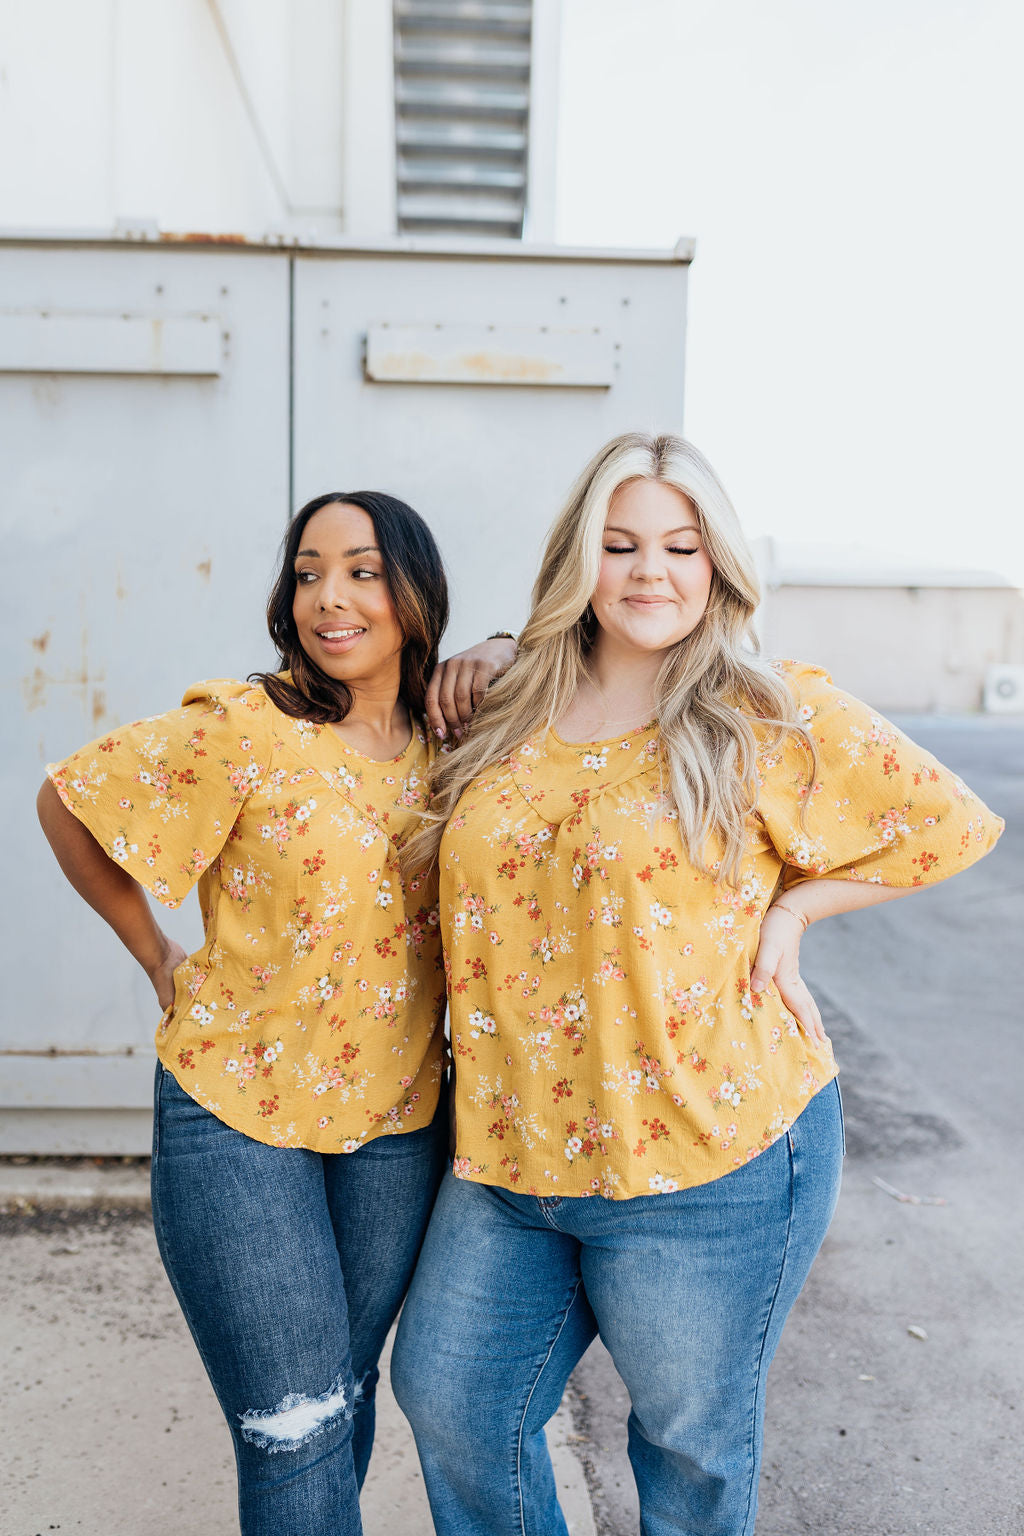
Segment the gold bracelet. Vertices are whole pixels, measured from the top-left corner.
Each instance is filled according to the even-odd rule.
[[[795,917],[801,924],[802,931],[806,931],[810,920],[806,914],[798,911],[790,907],[780,900],[776,900],[768,910],[780,909]]]

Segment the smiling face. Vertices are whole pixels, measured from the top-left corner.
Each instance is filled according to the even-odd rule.
[[[599,578],[591,603],[599,627],[594,649],[655,654],[674,646],[693,632],[707,608],[713,573],[712,562],[703,545],[695,506],[682,492],[657,480],[635,479],[620,486],[612,496],[606,518]]]
[[[294,564],[296,583],[291,612],[302,651],[328,676],[353,688],[397,685],[401,670],[401,655],[404,639],[397,620],[373,520],[361,507],[334,501],[316,511],[304,526]]]

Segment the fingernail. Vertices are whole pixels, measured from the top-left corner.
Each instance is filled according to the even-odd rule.
[[[446,734],[445,730],[441,728],[435,728],[435,733],[439,738],[443,740]]]

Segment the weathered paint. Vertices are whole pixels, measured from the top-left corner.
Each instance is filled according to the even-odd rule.
[[[99,313],[86,309],[57,312],[41,309],[0,312],[0,371],[57,374],[133,374],[215,376],[221,372],[221,326],[210,315]]]
[[[551,327],[520,327],[476,326],[440,323],[424,326],[371,325],[368,331],[365,368],[367,380],[379,383],[413,382],[447,384],[609,388],[614,380],[614,342],[596,326],[574,330]]]

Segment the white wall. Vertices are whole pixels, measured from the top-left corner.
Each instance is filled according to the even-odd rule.
[[[0,228],[103,229],[147,220],[168,231],[389,235],[394,231],[391,0],[33,0],[0,0]]]
[[[1024,311],[1018,267],[1024,222],[1019,186],[1024,99],[1020,84],[1024,15],[1016,0],[776,0],[564,0],[558,236],[568,242],[664,246],[680,233],[697,236],[688,340],[686,432],[716,463],[751,534],[872,544],[886,557],[994,569],[1024,583],[1024,525],[1018,443],[1024,408]]]
[[[919,586],[783,585],[769,590],[761,614],[761,634],[766,654],[810,660],[826,668],[841,686],[883,712],[971,712],[982,708],[987,668],[994,663],[1024,664],[1024,598],[1013,588]]]

